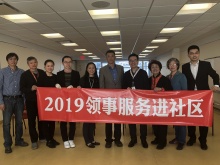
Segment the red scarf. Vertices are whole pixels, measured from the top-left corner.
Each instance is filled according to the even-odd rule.
[[[152,76],[152,83],[151,88],[152,90],[156,87],[158,82],[162,76],[162,74],[157,75],[156,77]]]

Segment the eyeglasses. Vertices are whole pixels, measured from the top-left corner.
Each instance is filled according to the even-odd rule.
[[[189,52],[189,55],[192,55],[197,54],[195,55],[199,54],[199,51],[195,51],[197,52]]]
[[[137,62],[137,60],[129,60],[129,63]]]
[[[169,66],[177,66],[177,64],[173,63],[175,64],[169,64]]]

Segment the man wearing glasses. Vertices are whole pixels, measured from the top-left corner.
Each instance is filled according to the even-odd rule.
[[[128,59],[131,69],[124,74],[123,79],[123,88],[135,90],[135,89],[150,90],[149,81],[147,73],[145,70],[141,69],[138,67],[139,59],[138,55],[133,53],[134,54],[129,55]],[[143,148],[148,148],[148,144],[146,140],[147,134],[147,125],[145,124],[140,124],[140,135],[141,143]],[[137,142],[136,124],[129,124],[129,127],[131,140],[128,145],[128,147],[133,147]]]

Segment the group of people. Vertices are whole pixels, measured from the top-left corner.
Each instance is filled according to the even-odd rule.
[[[179,90],[209,90],[208,80],[208,76],[212,77],[214,85],[210,88],[214,91],[218,90],[219,86],[219,76],[209,62],[199,60],[200,54],[199,46],[193,45],[188,48],[188,56],[190,61],[182,66],[182,73],[179,71],[180,65],[179,59],[171,58],[167,61],[167,67],[170,71],[169,75],[165,76],[161,74],[162,65],[160,61],[154,60],[150,61],[148,67],[152,74],[149,78],[146,71],[138,67],[139,59],[138,55],[132,53],[128,58],[130,70],[124,73],[123,67],[114,63],[116,59],[114,50],[108,50],[106,53],[106,59],[108,64],[100,69],[99,78],[98,76],[96,66],[92,61],[87,64],[84,76],[81,79],[79,72],[72,69],[72,59],[69,55],[62,58],[63,70],[58,72],[57,75],[53,74],[54,66],[54,62],[50,59],[45,61],[44,66],[45,71],[38,69],[38,60],[34,57],[27,57],[27,63],[29,68],[26,72],[17,67],[18,57],[16,53],[9,53],[6,57],[9,66],[0,70],[0,108],[3,113],[3,129],[5,153],[12,153],[12,138],[10,132],[10,121],[13,113],[15,117],[15,131],[16,135],[15,140],[15,146],[28,146],[28,143],[23,140],[22,114],[24,109],[24,99],[26,107],[28,119],[28,123],[32,149],[38,149],[38,140],[42,141],[46,141],[46,146],[53,148],[60,144],[54,139],[55,121],[39,121],[36,94],[37,87],[75,88],[91,88],[122,89],[137,90],[135,89],[160,91]],[[196,127],[192,126],[188,126],[188,131],[189,139],[186,144],[186,137],[187,131],[186,126],[175,126],[175,138],[168,143],[172,144],[176,144],[176,150],[182,150],[185,144],[191,147],[196,141]],[[76,126],[76,122],[60,122],[61,135],[65,149],[75,148],[74,138]],[[112,129],[113,123],[105,123],[105,130],[106,140],[105,148],[111,148],[113,141],[117,147],[122,147],[121,136],[121,124],[114,124],[114,139]],[[165,122],[164,125],[152,125],[155,138],[150,144],[156,145],[157,149],[162,150],[167,144],[167,126]],[[101,143],[94,140],[95,123],[83,123],[83,136],[87,147],[94,148]],[[200,134],[199,141],[202,150],[208,150],[207,140],[208,127],[201,126],[199,129]],[[137,137],[136,124],[129,124],[130,140],[128,147],[134,147],[137,142]],[[140,138],[143,148],[148,148],[147,137],[147,124],[140,124]],[[67,124],[69,124],[69,129],[67,129]],[[36,119],[38,125],[36,128]]]

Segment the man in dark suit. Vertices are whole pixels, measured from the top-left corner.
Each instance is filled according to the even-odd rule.
[[[124,72],[124,70],[122,66],[118,65],[115,64],[115,58],[116,60],[115,53],[113,50],[108,50],[106,53],[106,59],[108,63],[108,64],[100,69],[99,80],[100,84],[100,88],[117,89],[123,88],[122,87],[122,80]],[[106,123],[105,127],[106,139],[105,138],[106,143],[105,147],[107,148],[111,148],[113,139],[112,138],[112,123]],[[121,124],[114,124],[114,139],[116,146],[121,147],[123,146],[122,142],[120,141],[121,137]]]
[[[213,84],[215,85],[210,88],[214,91],[218,90],[219,84],[219,76],[216,72],[212,67],[210,63],[206,61],[201,61],[199,60],[200,54],[200,50],[198,46],[194,45],[193,45],[188,48],[188,56],[190,60],[191,61],[187,63],[182,66],[182,73],[185,74],[186,78],[187,78],[188,90],[209,90],[208,80],[208,76],[210,76],[213,80]],[[208,148],[207,143],[206,145],[207,140],[206,140],[208,132],[208,127],[202,126],[200,126],[199,129],[200,135],[199,139],[201,148],[203,150],[207,150]],[[188,129],[188,135],[190,138],[188,142],[187,141],[187,146],[192,146],[196,141],[196,133],[195,135],[196,127],[194,126],[189,126]]]

